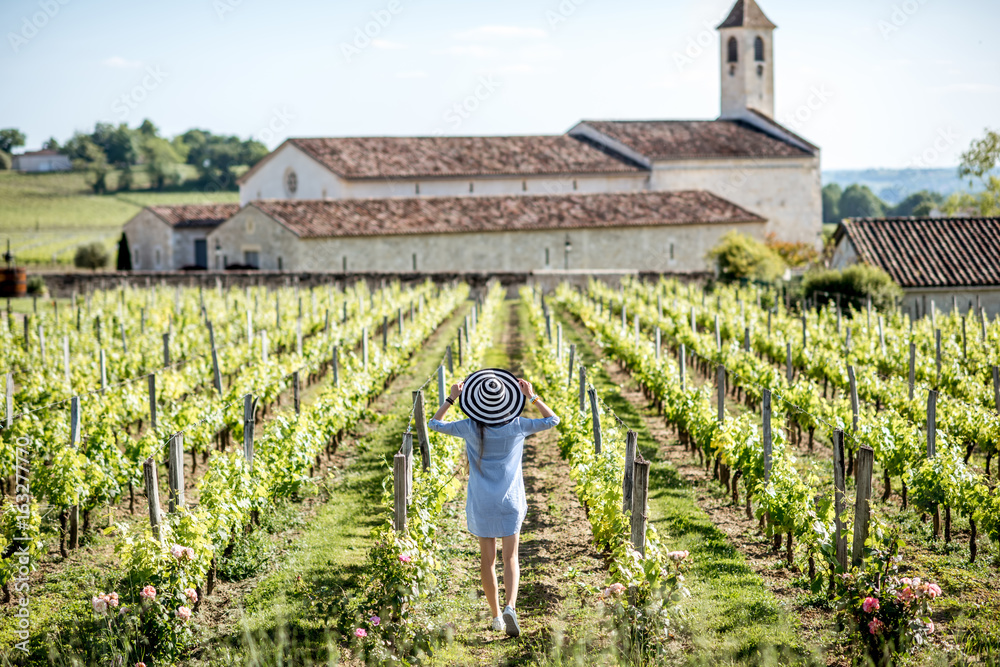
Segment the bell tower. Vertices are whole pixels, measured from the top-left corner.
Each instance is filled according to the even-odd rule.
[[[757,110],[770,118],[774,118],[774,86],[773,31],[776,27],[764,14],[754,0],[737,0],[725,21],[716,28],[720,32],[721,60],[721,118],[736,118],[746,114],[747,109]]]

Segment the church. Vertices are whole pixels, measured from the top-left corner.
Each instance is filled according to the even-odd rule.
[[[667,273],[711,271],[706,253],[725,233],[734,229],[763,240],[768,237],[820,247],[822,223],[820,149],[774,121],[774,26],[754,0],[738,0],[719,27],[721,103],[720,117],[712,120],[582,120],[562,135],[451,137],[357,137],[289,138],[240,178],[240,208],[235,212],[187,207],[198,220],[187,220],[181,206],[142,212],[125,226],[137,271],[194,268],[181,262],[195,257],[197,267],[216,271],[237,265],[275,271],[388,272],[527,272],[555,269],[581,271],[623,269]]]

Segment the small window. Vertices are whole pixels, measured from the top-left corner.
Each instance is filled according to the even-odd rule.
[[[245,225],[246,233],[249,234],[254,234],[254,221],[248,218]]]
[[[549,248],[545,248],[545,266],[547,269],[550,265],[550,252]]]
[[[342,261],[342,270],[345,274],[347,271],[348,265],[346,256],[343,256]]]
[[[474,191],[474,184],[475,183],[471,182],[469,184],[469,193],[473,193]]]
[[[328,189],[324,188],[322,190],[322,199],[327,199],[327,190]]]
[[[523,180],[522,183],[522,191],[527,191],[528,189],[526,180]]]
[[[290,169],[285,173],[285,186],[287,193],[291,196],[296,194],[298,185],[297,175],[294,170]]]
[[[157,247],[154,253],[154,265],[156,269],[161,268],[161,248]]]
[[[244,264],[251,267],[255,269],[259,268],[259,251],[244,251]]]
[[[137,245],[133,250],[133,268],[139,268],[139,259],[140,253],[139,248]]]
[[[419,183],[416,183],[415,186],[415,193],[416,195],[420,195],[420,188]]]
[[[416,253],[412,253],[412,269],[415,273],[417,270],[417,257]]]
[[[669,245],[669,259],[672,261],[676,260],[675,259],[675,246],[673,242],[672,241]]]
[[[281,256],[277,257],[277,267],[279,271],[283,270],[283,261]]]
[[[757,68],[757,75],[758,77],[762,77],[764,72],[764,66],[762,65],[758,65]]]
[[[754,48],[755,54],[755,62],[764,62],[765,58],[764,47],[764,40],[759,36],[755,38]]]
[[[574,191],[578,190],[578,183],[576,179],[575,178],[572,182],[572,187]]]
[[[738,62],[738,43],[736,37],[730,37],[727,44],[728,49],[727,63],[734,63]]]

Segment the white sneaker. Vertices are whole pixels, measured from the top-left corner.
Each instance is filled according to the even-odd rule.
[[[505,626],[503,619],[500,617],[496,617],[492,619],[491,626],[491,630],[495,632],[499,632],[504,630]]]
[[[516,613],[513,607],[507,605],[503,611],[502,618],[505,624],[507,634],[512,637],[518,637],[520,634],[520,628],[518,622]]]

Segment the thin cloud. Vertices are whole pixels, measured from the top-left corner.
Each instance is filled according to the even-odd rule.
[[[142,65],[141,61],[131,61],[119,56],[114,56],[102,61],[102,64],[108,67],[123,69],[139,69]]]
[[[410,79],[428,78],[428,73],[424,71],[420,70],[414,70],[412,71],[400,71],[395,74],[396,78]]]
[[[477,27],[469,30],[457,33],[453,36],[457,39],[465,41],[474,41],[498,39],[538,39],[548,37],[547,32],[540,28],[498,25],[487,25]]]
[[[407,48],[405,44],[381,39],[374,39],[371,44],[374,48],[389,50],[398,50]]]
[[[435,54],[478,58],[491,58],[499,55],[499,51],[493,48],[475,45],[461,45],[450,47],[440,50],[434,52]]]

